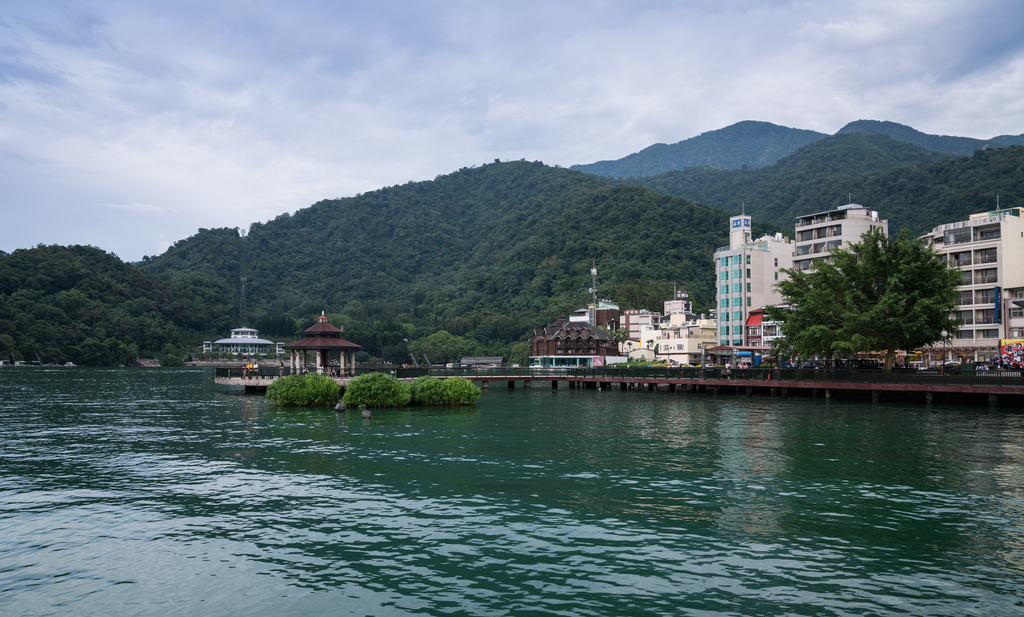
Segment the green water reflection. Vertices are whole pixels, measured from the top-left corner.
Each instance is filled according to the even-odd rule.
[[[262,398],[212,386],[212,373],[187,370],[0,370],[0,497],[0,608],[27,614],[99,614],[132,602],[139,613],[181,612],[199,600],[206,614],[292,611],[363,614],[933,614],[1011,614],[1022,609],[1024,569],[1024,417],[1017,413],[973,408],[909,406],[647,392],[493,389],[473,407],[379,410],[367,421],[356,412],[276,408]]]

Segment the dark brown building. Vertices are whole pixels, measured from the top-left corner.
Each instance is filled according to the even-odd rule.
[[[619,355],[617,342],[609,333],[594,326],[586,321],[570,321],[565,315],[561,315],[557,320],[543,329],[535,330],[531,339],[530,365],[534,366],[581,367],[604,366],[604,357]]]

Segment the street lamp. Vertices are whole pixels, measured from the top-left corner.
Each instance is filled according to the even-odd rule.
[[[947,359],[946,354],[946,348],[947,340],[949,335],[948,331],[944,330],[941,332],[943,344],[943,354],[942,361],[943,369]]]

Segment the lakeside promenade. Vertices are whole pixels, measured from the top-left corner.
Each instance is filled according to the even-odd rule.
[[[467,369],[358,369],[356,373],[387,372],[409,382],[425,374],[441,379],[458,376],[477,382],[485,389],[504,383],[507,388],[524,387],[638,390],[715,394],[789,396],[830,399],[839,398],[877,402],[890,401],[1024,407],[1024,377],[1019,370],[941,372],[937,371],[857,369],[794,369],[760,368],[726,370],[721,368],[609,368],[586,369],[519,368]],[[240,386],[253,391],[264,390],[279,374],[276,366],[244,379],[240,369],[218,368],[215,383],[230,386]],[[344,388],[352,378],[334,378]]]

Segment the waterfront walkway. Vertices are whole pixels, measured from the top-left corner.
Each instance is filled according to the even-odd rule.
[[[670,392],[812,397],[858,399],[875,401],[940,402],[1024,407],[1024,378],[1021,371],[938,372],[934,371],[897,370],[890,371],[844,369],[832,370],[809,369],[748,369],[686,368],[507,369],[399,369],[386,371],[409,383],[423,374],[441,378],[460,376],[478,383],[485,389],[503,383],[509,388],[522,387],[575,388],[666,391]],[[241,377],[241,370],[221,368],[217,370],[216,383],[262,391],[278,376],[276,368],[266,374],[246,379]],[[352,378],[335,378],[343,389]],[[357,373],[374,371],[360,369]]]

